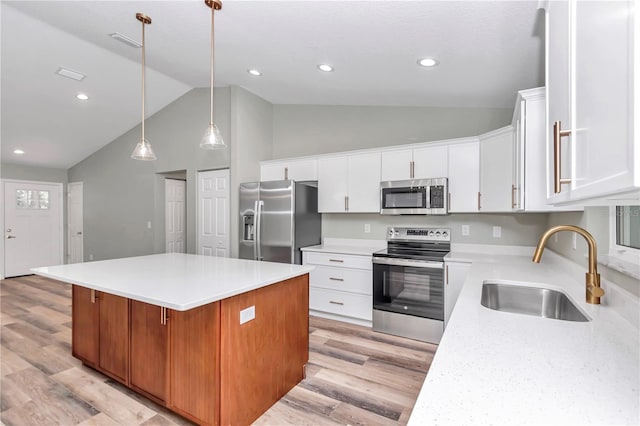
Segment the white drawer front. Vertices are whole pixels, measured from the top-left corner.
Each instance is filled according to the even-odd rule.
[[[357,293],[368,295],[372,295],[372,271],[357,269],[352,269],[321,266],[317,266],[316,269],[310,272],[310,286],[320,288]]]
[[[372,296],[349,293],[323,289],[314,288],[310,288],[310,309],[351,317],[372,321]]]
[[[309,252],[304,252],[304,263],[308,264],[350,268],[372,270],[372,256],[349,255],[329,253]]]

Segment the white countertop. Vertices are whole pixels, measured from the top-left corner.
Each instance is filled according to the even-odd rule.
[[[531,256],[452,254],[450,259],[473,262],[409,421],[409,426],[438,425],[503,425],[524,424],[547,425],[583,425],[640,424],[640,356],[638,299],[623,289],[603,281],[602,286],[606,293],[602,299],[602,305],[589,305],[585,301],[584,269],[547,250],[540,264],[531,262]],[[563,290],[592,321],[582,323],[556,320],[491,310],[480,305],[482,282],[491,279],[513,281]]]
[[[371,256],[375,252],[386,248],[387,244],[385,240],[346,239],[334,238],[324,238],[323,244],[305,247],[301,248],[302,251],[329,253],[334,253]]]
[[[215,257],[176,253],[152,255],[74,264],[36,268],[32,269],[33,273],[47,277],[128,298],[181,311],[187,310],[307,273],[314,269],[312,266],[297,265],[229,258]]]

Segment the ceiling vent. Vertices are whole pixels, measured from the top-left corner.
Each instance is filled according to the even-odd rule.
[[[115,33],[109,34],[109,36],[116,40],[117,40],[128,45],[132,47],[138,48],[142,48],[142,44],[120,33]]]
[[[61,67],[60,66],[56,72],[56,74],[78,81],[82,81],[86,76],[86,75],[76,71],[71,70],[67,68]]]

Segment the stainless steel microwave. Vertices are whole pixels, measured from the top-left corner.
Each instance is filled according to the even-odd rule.
[[[381,182],[381,208],[380,213],[384,215],[417,215],[421,214],[440,215],[446,215],[448,212],[448,191],[447,178],[433,178],[431,179],[420,179],[401,181],[391,181]]]

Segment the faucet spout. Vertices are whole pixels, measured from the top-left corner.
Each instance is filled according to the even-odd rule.
[[[588,271],[585,278],[586,288],[586,302],[592,304],[600,304],[600,297],[604,296],[604,291],[600,286],[600,276],[597,270],[597,247],[596,242],[592,235],[582,228],[572,225],[559,225],[549,229],[542,235],[534,252],[532,261],[536,263],[540,263],[543,252],[549,238],[554,234],[561,231],[569,231],[574,232],[582,236],[586,240],[588,247]]]

